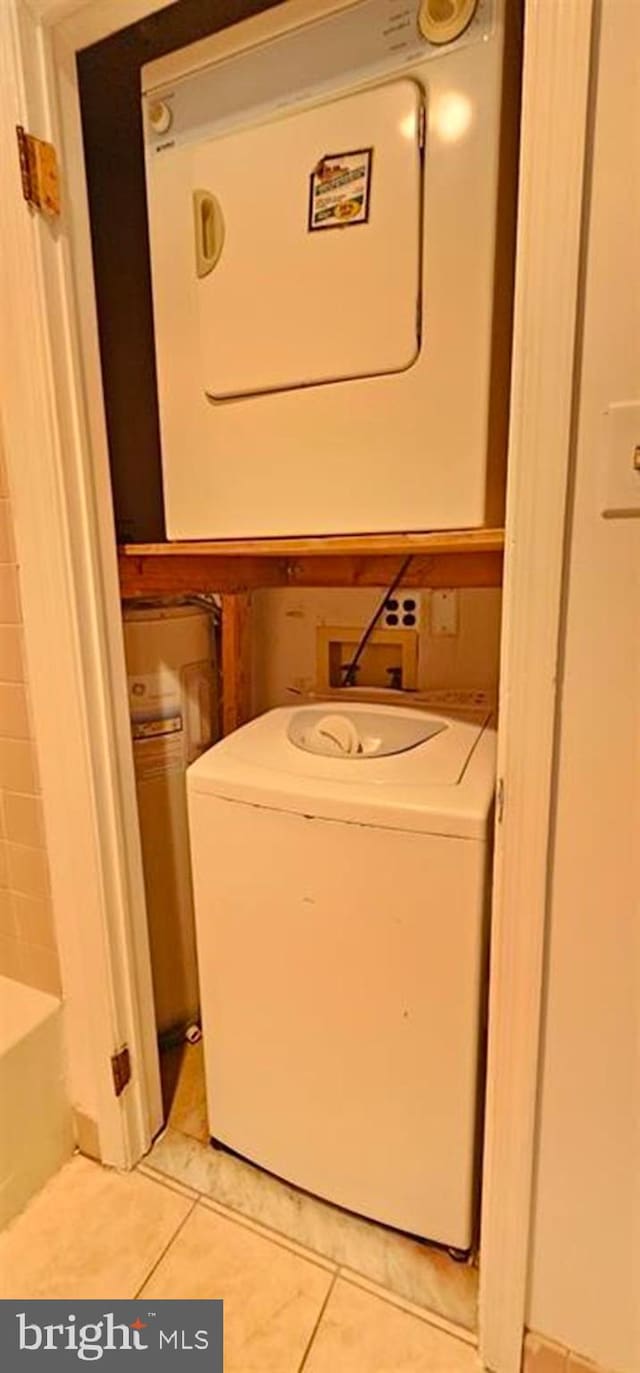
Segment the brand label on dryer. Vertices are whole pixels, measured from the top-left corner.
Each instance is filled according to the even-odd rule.
[[[309,231],[346,227],[367,222],[369,217],[370,190],[373,149],[369,148],[344,153],[328,154],[322,158],[312,173],[310,178]]]

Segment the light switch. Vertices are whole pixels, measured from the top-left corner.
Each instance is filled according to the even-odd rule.
[[[640,402],[612,403],[603,414],[602,445],[602,462],[601,513],[607,518],[640,516]]]

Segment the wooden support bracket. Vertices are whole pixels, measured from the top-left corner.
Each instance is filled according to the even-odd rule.
[[[287,586],[287,572],[286,561],[268,557],[212,556],[196,553],[182,552],[169,555],[156,551],[145,554],[127,550],[120,553],[119,562],[121,595],[124,600],[141,598],[188,595],[206,593],[234,594],[261,587]]]
[[[413,555],[403,584],[414,587],[493,587],[501,585],[504,531],[479,529],[419,535],[332,537],[314,539],[222,541],[124,546],[119,555],[121,592],[124,599],[209,592],[234,593],[260,588],[336,586],[387,586],[397,572],[400,559]]]
[[[221,597],[222,613],[221,636],[222,674],[222,735],[230,733],[251,718],[252,678],[251,633],[251,596],[247,593],[225,594]]]

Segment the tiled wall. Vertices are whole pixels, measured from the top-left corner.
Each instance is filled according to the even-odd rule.
[[[31,715],[20,602],[19,574],[16,555],[11,505],[0,437],[0,973],[53,994],[60,992],[59,972],[50,895],[48,866],[39,786],[37,757]]]

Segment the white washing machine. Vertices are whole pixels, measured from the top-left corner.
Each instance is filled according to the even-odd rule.
[[[492,801],[495,781],[495,733],[488,715],[468,710],[457,717],[401,707],[316,705],[272,710],[217,744],[190,767],[187,777],[210,1133],[214,1139],[288,1181],[357,1213],[464,1251],[473,1241]]]
[[[502,519],[507,406],[517,99],[503,99],[505,0],[291,0],[143,68],[143,112],[165,506],[169,538],[319,534],[475,526]],[[512,53],[507,74],[512,87],[518,64]]]

